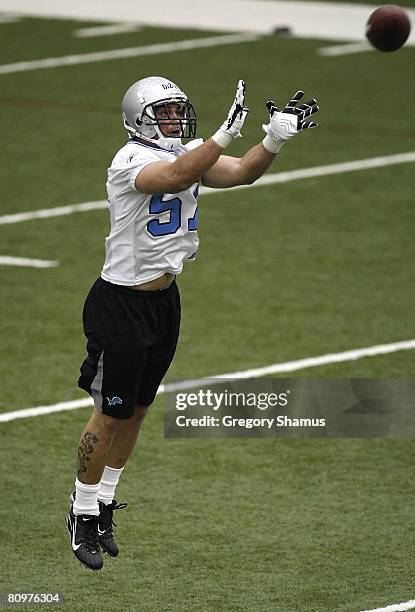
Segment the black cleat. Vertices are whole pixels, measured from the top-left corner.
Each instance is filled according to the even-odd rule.
[[[113,521],[113,511],[127,507],[127,503],[123,503],[117,504],[116,500],[113,500],[112,503],[107,505],[102,502],[99,502],[99,507],[100,511],[98,523],[98,536],[99,542],[104,552],[113,557],[115,557],[119,554],[119,550],[114,538],[113,529],[116,525]]]
[[[90,515],[79,515],[75,516],[73,513],[73,505],[72,502],[69,511],[66,517],[66,522],[71,541],[71,547],[74,554],[79,561],[87,567],[93,570],[98,570],[102,568],[103,564],[102,556],[98,539],[98,516]],[[72,495],[71,501],[74,500]]]

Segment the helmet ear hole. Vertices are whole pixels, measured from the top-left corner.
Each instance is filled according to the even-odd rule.
[[[135,122],[137,126],[141,126],[142,124],[142,122],[138,117],[135,121]]]

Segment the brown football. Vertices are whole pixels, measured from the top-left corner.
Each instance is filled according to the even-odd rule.
[[[366,27],[366,35],[370,43],[377,49],[384,52],[390,52],[398,50],[407,41],[411,28],[411,24],[408,15],[401,7],[391,4],[387,4],[376,9],[369,17]]]

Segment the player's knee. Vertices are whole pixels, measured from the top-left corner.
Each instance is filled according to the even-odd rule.
[[[99,428],[107,434],[112,435],[116,433],[120,427],[122,422],[121,420],[111,416],[101,413],[96,410],[94,413],[94,418]]]
[[[132,418],[141,424],[147,414],[149,407],[150,406],[146,406],[136,405],[133,416]]]

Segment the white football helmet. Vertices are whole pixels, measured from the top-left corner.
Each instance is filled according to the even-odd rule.
[[[184,92],[173,82],[163,77],[146,77],[132,84],[125,94],[122,103],[122,116],[125,129],[129,132],[130,139],[136,136],[152,142],[165,149],[174,150],[182,144],[182,138],[194,138],[196,133],[196,117],[194,109]],[[167,125],[177,125],[177,134],[164,133],[162,128]],[[173,117],[171,108],[175,108]],[[169,106],[175,103],[175,107]]]

